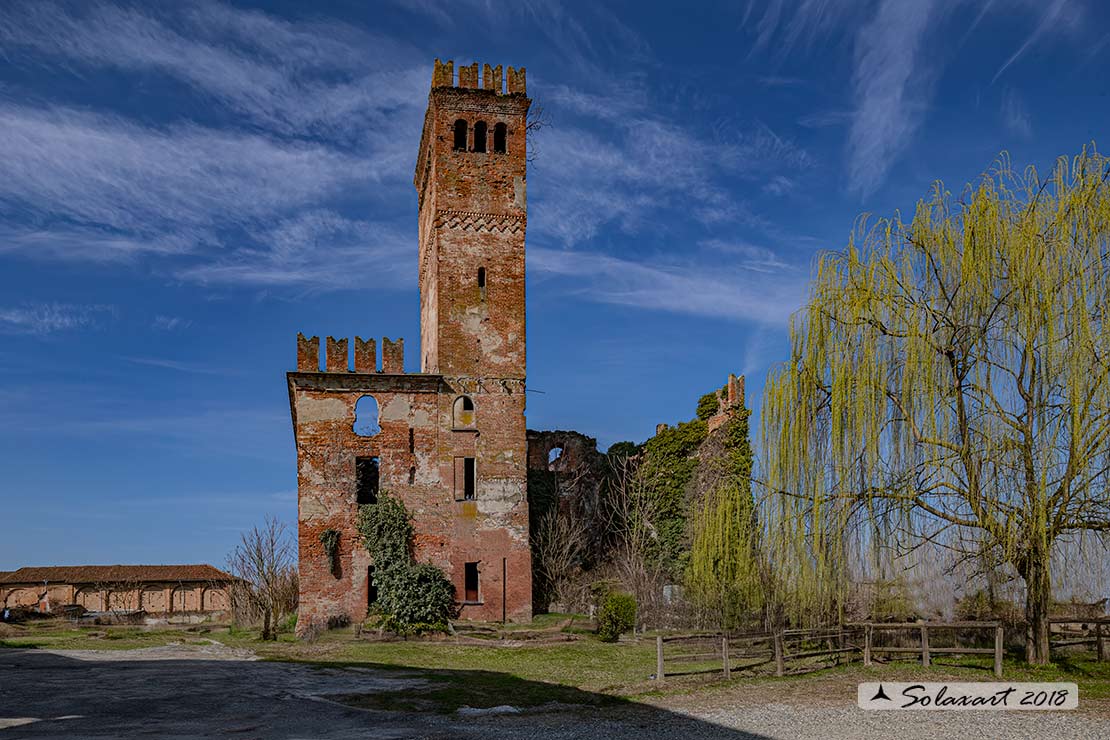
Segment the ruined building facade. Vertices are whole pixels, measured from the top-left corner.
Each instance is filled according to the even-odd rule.
[[[300,601],[298,631],[363,618],[374,598],[373,564],[356,531],[358,507],[386,491],[402,500],[414,518],[416,560],[440,566],[455,585],[463,619],[526,621],[531,619],[531,564],[528,529],[525,376],[526,117],[530,102],[525,91],[525,71],[473,65],[455,71],[453,63],[436,61],[414,177],[419,207],[420,373],[405,373],[403,341],[382,340],[382,367],[378,368],[375,340],[326,338],[322,370],[319,339],[298,336],[297,370],[287,375],[298,460]],[[338,534],[336,557],[330,559],[323,543]]]

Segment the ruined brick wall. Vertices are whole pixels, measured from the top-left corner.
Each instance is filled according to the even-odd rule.
[[[287,376],[298,452],[300,593],[299,632],[341,619],[360,620],[368,609],[370,557],[357,536],[356,457],[379,457],[381,489],[399,497],[414,516],[416,559],[442,567],[463,599],[465,563],[478,563],[479,599],[461,605],[462,618],[526,620],[531,619],[531,567],[526,490],[525,385],[525,118],[530,101],[525,97],[524,70],[485,67],[480,76],[477,64],[461,69],[456,82],[453,64],[436,61],[414,180],[419,200],[418,237],[421,330],[420,373],[404,374],[401,344],[384,343],[381,371],[371,358],[375,346],[355,338],[355,365],[348,368],[346,340],[327,340],[323,373],[317,339],[298,339],[298,371]],[[369,437],[354,433],[356,403],[363,396],[373,396],[380,410],[380,431]],[[457,493],[460,460],[473,459],[474,496],[467,501]],[[339,533],[338,567],[332,572],[319,535],[329,528]],[[456,419],[456,404],[463,395],[473,407],[465,424]],[[466,129],[456,149],[456,121]]]
[[[379,457],[380,488],[401,499],[414,517],[416,560],[440,566],[454,583],[461,600],[464,591],[464,563],[479,562],[480,603],[462,605],[462,618],[499,619],[522,621],[531,619],[527,509],[516,461],[525,460],[523,416],[518,413],[524,384],[483,384],[429,374],[317,373],[307,369],[289,375],[298,453],[300,603],[298,629],[363,618],[369,605],[369,569],[373,564],[357,533],[356,458]],[[354,432],[357,402],[364,396],[372,396],[378,404],[380,432],[363,437]],[[475,458],[476,486],[474,500],[459,500],[454,485],[456,458]],[[456,429],[454,403],[463,393],[474,401],[474,428]],[[320,535],[328,528],[339,532],[338,567],[332,572]],[[508,574],[508,586],[503,586],[502,573]]]

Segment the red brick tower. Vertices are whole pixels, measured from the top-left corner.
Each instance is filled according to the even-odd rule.
[[[320,372],[318,340],[298,338],[298,371],[288,374],[294,429],[298,448],[300,603],[298,631],[363,617],[374,597],[373,565],[354,528],[359,504],[374,500],[382,490],[400,496],[414,516],[417,559],[442,567],[455,584],[463,619],[527,621],[531,618],[531,569],[528,530],[525,406],[525,121],[530,102],[525,93],[525,71],[508,68],[506,88],[500,68],[462,67],[456,84],[452,63],[436,61],[414,180],[419,199],[419,274],[421,301],[421,373],[404,373],[402,342],[383,341],[383,367],[378,371],[375,342],[355,338],[353,369],[348,361],[346,340],[327,339],[325,372]],[[335,559],[329,558],[324,543],[330,531],[339,534]]]

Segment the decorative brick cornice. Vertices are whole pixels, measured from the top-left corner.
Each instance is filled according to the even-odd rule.
[[[447,209],[442,209],[437,212],[435,223],[436,228],[442,227],[480,232],[502,232],[517,233],[526,226],[526,220],[524,216],[475,212]]]

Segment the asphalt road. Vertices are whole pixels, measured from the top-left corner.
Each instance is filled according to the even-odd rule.
[[[1026,738],[1110,738],[1110,721],[1076,713],[907,712],[898,714],[862,711],[850,706],[800,706],[788,703],[742,701],[722,696],[715,706],[680,711],[641,705],[620,708],[555,707],[518,714],[471,716],[384,712],[350,708],[329,698],[344,694],[405,690],[420,691],[422,680],[370,669],[319,668],[289,663],[262,662],[223,647],[191,647],[106,652],[0,649],[0,740],[19,738],[326,738],[610,738],[642,740],[646,738],[756,740],[766,738],[897,738],[903,740]]]

